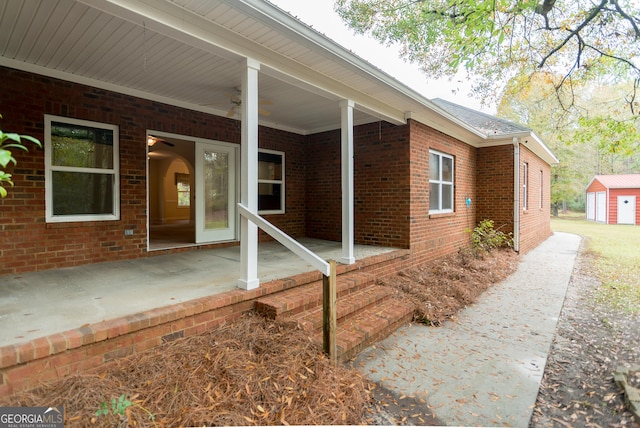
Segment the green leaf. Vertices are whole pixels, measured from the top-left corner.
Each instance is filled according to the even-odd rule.
[[[18,142],[16,143],[20,143],[20,135],[16,133],[5,133],[2,135],[2,139],[4,142],[4,140],[8,139]]]
[[[21,135],[21,139],[25,139],[35,144],[40,147],[42,147],[42,145],[40,141],[36,138],[28,135]]]
[[[0,148],[0,164],[2,167],[6,167],[10,161],[13,161],[15,165],[15,160],[13,157],[11,152],[7,150]]]
[[[8,144],[3,144],[2,147],[7,148],[16,148],[24,151],[28,151],[27,147],[21,144],[17,143],[12,143]]]

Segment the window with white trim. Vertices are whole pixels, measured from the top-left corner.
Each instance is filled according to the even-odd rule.
[[[544,171],[540,170],[539,191],[539,208],[542,209],[543,207],[543,172]]]
[[[284,152],[262,149],[258,151],[258,212],[261,214],[281,214],[285,212],[285,177],[284,173],[285,161],[285,156]]]
[[[523,189],[523,209],[525,212],[528,208],[528,163],[524,161],[523,168],[523,181],[522,185]]]
[[[81,120],[45,115],[45,170],[46,222],[55,222],[116,220],[120,219],[119,168],[119,130],[117,126]]]
[[[453,212],[454,206],[454,160],[453,156],[439,152],[430,150],[430,174],[429,213],[449,213]]]

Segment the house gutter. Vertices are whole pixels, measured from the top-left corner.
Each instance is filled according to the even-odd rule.
[[[519,253],[520,249],[520,179],[519,171],[520,161],[520,145],[518,137],[513,137],[514,155],[513,157],[514,161],[514,198],[513,215],[514,221],[513,240],[514,250]]]

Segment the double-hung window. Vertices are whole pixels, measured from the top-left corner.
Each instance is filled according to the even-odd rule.
[[[258,153],[258,210],[260,214],[281,214],[285,212],[285,178],[284,174],[285,160],[285,154],[282,152],[264,149],[260,149]]]
[[[523,181],[522,185],[523,189],[523,209],[525,212],[528,208],[528,176],[529,172],[528,169],[529,165],[526,161],[523,165]]]
[[[117,220],[120,216],[119,205],[119,139],[118,126],[54,116],[45,115],[45,166],[46,222]]]
[[[449,213],[453,212],[454,206],[454,160],[453,156],[443,153],[435,151],[430,151],[430,174],[429,213]]]
[[[542,209],[543,207],[543,181],[544,175],[542,170],[540,170],[539,189],[539,208]]]

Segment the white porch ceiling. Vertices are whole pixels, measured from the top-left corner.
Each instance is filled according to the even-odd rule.
[[[229,98],[240,85],[240,67],[247,55],[263,63],[259,79],[259,98],[273,103],[263,107],[272,114],[260,118],[263,124],[304,134],[340,128],[340,100],[350,98],[356,102],[355,124],[383,120],[399,123],[404,121],[405,107],[409,107],[406,96],[396,89],[381,84],[378,78],[364,72],[360,64],[352,64],[332,51],[336,45],[273,6],[260,1],[178,0],[0,0],[0,65],[22,69],[225,116],[232,105]],[[286,25],[265,15],[263,8],[280,13],[290,20]],[[318,46],[318,40],[329,47]]]
[[[476,147],[511,143],[513,135],[489,137],[435,104],[428,99],[265,0],[0,0],[0,65],[46,75],[182,107],[224,116],[233,105],[230,100],[241,83],[241,69],[248,57],[261,63],[259,78],[259,98],[272,103],[263,107],[271,114],[260,117],[260,124],[305,135],[341,127],[339,102],[348,98],[355,103],[354,120],[355,125],[381,120],[400,125],[410,118]],[[540,141],[535,150],[543,159],[555,159]]]

